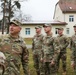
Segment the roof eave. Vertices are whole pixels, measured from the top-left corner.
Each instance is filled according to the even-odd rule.
[[[64,13],[76,13],[76,11],[61,11]]]
[[[67,25],[67,23],[50,23],[53,25]]]

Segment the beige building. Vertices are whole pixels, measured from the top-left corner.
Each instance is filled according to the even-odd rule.
[[[63,27],[65,28],[67,24],[66,22],[55,21],[54,19],[54,21],[46,22],[35,22],[23,23],[22,28],[20,35],[25,38],[31,38],[36,34],[35,31],[35,26],[39,25],[42,26],[42,34],[46,35],[45,34],[44,29],[43,30],[43,26],[45,23],[49,23],[52,24],[52,30],[53,36],[56,36],[58,32],[57,33],[57,28],[64,26]]]
[[[69,37],[73,35],[74,34],[73,25],[75,25],[76,23],[76,1],[74,0],[59,0],[55,6],[55,9],[53,19],[55,20],[48,22],[52,24],[52,28],[53,36],[57,36],[58,32],[58,28],[61,27],[65,28],[64,29],[64,34],[68,36]],[[40,22],[41,23],[36,22],[34,23],[29,23],[27,24],[25,23],[23,28],[22,31],[21,35],[24,37],[29,38],[33,37],[34,33],[35,35],[35,31],[34,27],[39,24],[39,25],[43,25],[45,23],[49,23],[47,22],[42,23]],[[28,29],[29,27],[30,29],[29,28],[30,32],[30,35],[26,35],[25,33]],[[44,35],[44,31],[42,28],[42,32]],[[23,33],[25,34],[22,34]]]
[[[43,26],[44,23],[40,23],[36,22],[37,23],[33,22],[30,22],[32,23],[23,23],[22,28],[20,35],[25,38],[31,38],[36,34],[35,31],[35,26],[39,25],[42,26]],[[43,28],[42,29],[42,33],[44,33]]]
[[[68,36],[72,36],[74,34],[73,25],[75,25],[76,23],[76,0],[59,0],[59,2],[55,5],[54,18],[53,16],[54,19],[60,21],[68,23],[67,24],[66,26],[62,26],[66,29],[64,29],[64,33]]]

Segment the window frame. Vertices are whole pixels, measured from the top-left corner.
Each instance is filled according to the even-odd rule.
[[[70,34],[70,28],[66,28],[66,34]]]
[[[55,28],[55,33],[57,36],[58,33],[58,29],[60,28]]]
[[[30,28],[25,28],[25,33],[26,35],[30,35]]]
[[[69,22],[74,22],[74,15],[69,15]]]

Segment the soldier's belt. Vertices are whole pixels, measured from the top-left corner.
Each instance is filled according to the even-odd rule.
[[[42,47],[36,47],[33,49],[42,49]]]
[[[43,49],[41,48],[34,48],[37,49]]]
[[[60,51],[60,53],[66,53],[66,51]]]

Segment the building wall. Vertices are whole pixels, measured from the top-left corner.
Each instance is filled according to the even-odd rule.
[[[23,25],[22,28],[20,35],[25,38],[31,38],[36,34],[35,30],[35,26],[37,25]],[[30,28],[30,35],[26,35],[25,30],[26,28]],[[43,27],[42,28],[42,34],[46,35],[45,34]],[[42,26],[42,25],[41,24],[41,26]]]
[[[22,29],[20,35],[25,38],[34,38],[32,37],[36,34],[35,30],[35,26],[37,25],[25,25],[21,27],[23,28]],[[66,32],[65,27],[67,26],[65,26],[61,25],[63,26],[57,25],[53,25],[52,28],[51,32],[53,33],[53,37],[56,37],[58,35],[56,34],[55,33],[56,30],[54,29],[61,27],[63,27],[64,29],[64,34]],[[30,35],[26,35],[25,32],[25,28],[30,28]],[[42,34],[45,35],[46,35],[46,34],[43,27],[42,28]]]
[[[63,14],[58,4],[57,4],[54,14],[54,19],[57,20],[62,21],[63,23],[65,15]]]
[[[59,34],[54,33],[57,31],[54,29],[61,27],[63,27],[64,28],[64,32],[62,33],[66,33],[66,29],[65,29],[66,26],[55,25],[52,27],[53,37],[55,37]]]
[[[65,28],[69,28],[70,29],[70,33],[69,36],[72,36],[74,34],[74,30],[73,27],[76,23],[76,14],[74,13],[69,13],[65,14],[65,21],[69,24],[65,26],[67,27]],[[74,17],[74,22],[69,22],[69,15],[73,15]]]
[[[65,27],[64,30],[65,30],[64,33],[65,34],[70,37],[71,36],[74,34],[73,24],[74,26],[76,23],[76,13],[62,13],[62,12],[58,4],[56,7],[54,19],[57,20],[68,23]],[[69,15],[73,15],[74,17],[74,22],[69,22]],[[69,28],[69,34],[66,34],[66,29]]]
[[[23,25],[25,26],[22,26],[21,35],[23,37],[29,38],[33,36],[34,36],[35,32],[34,27],[30,25],[31,26],[27,25]],[[30,28],[30,35],[26,35],[25,28]]]

